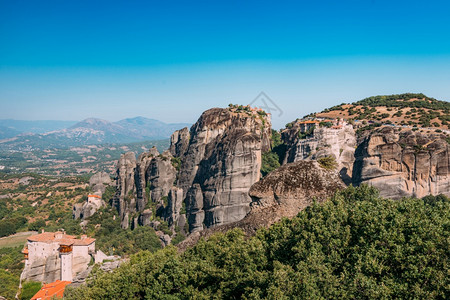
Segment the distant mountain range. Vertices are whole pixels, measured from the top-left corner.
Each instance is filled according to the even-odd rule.
[[[134,117],[114,122],[93,118],[89,118],[77,123],[69,121],[29,121],[7,120],[0,120],[0,149],[7,150],[41,149],[56,148],[61,148],[75,146],[98,144],[108,144],[139,142],[139,141],[167,139],[176,130],[191,125],[186,123],[173,123],[169,124],[153,119],[141,117]]]
[[[2,127],[5,127],[11,130],[14,130],[18,132],[18,134],[23,133],[43,133],[51,131],[60,130],[67,128],[77,123],[77,121],[68,121],[46,120],[28,121],[24,120],[4,119],[0,121],[0,139],[4,138],[8,138],[12,136],[3,137],[3,132]]]

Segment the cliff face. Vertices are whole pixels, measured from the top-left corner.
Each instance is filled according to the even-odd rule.
[[[415,133],[411,131],[403,133],[398,132],[393,128],[385,127],[371,133],[361,141],[355,153],[355,161],[353,173],[353,183],[357,185],[365,183],[375,186],[380,190],[380,194],[384,197],[397,199],[406,196],[422,197],[431,194],[444,194],[450,197],[450,161],[449,146],[444,135]]]
[[[283,141],[288,145],[288,149],[283,163],[289,163],[304,160],[308,161],[327,156],[334,156],[338,165],[339,174],[346,184],[351,184],[351,179],[354,160],[354,153],[356,146],[356,136],[352,126],[347,124],[336,128],[329,128],[323,127],[315,128],[310,137],[303,139],[298,139],[299,128],[294,127],[283,131],[282,135]]]
[[[338,169],[341,179],[347,184],[359,185],[364,183],[375,186],[383,197],[397,199],[410,196],[423,197],[429,194],[435,195],[440,194],[450,195],[449,146],[445,139],[445,135],[434,133],[427,134],[409,131],[402,131],[397,127],[386,126],[366,133],[357,141],[356,135],[351,125],[336,126],[331,128],[321,127],[314,129],[311,135],[303,139],[299,138],[299,127],[295,125],[282,131],[282,137],[288,149],[283,163],[314,160],[326,156],[334,156],[338,164]]]
[[[190,137],[189,142],[184,140],[177,144],[186,145],[184,154],[180,153],[182,162],[179,176],[178,185],[184,191],[189,227],[190,232],[202,230],[203,228],[228,223],[242,219],[248,213],[251,200],[248,194],[251,185],[260,179],[261,153],[269,149],[270,145],[270,118],[256,113],[239,113],[224,109],[215,108],[206,111],[192,127],[189,135],[185,134],[186,137]]]
[[[134,153],[125,153],[118,162],[116,181],[118,189],[112,203],[118,209],[122,222],[122,227],[126,228],[131,224],[149,224],[152,212],[147,209],[149,202],[156,204],[156,213],[168,221],[170,225],[183,226],[188,221],[190,232],[201,230],[205,227],[209,227],[236,221],[242,219],[249,211],[250,197],[247,190],[260,178],[261,152],[270,149],[270,117],[256,110],[238,111],[234,109],[225,109],[215,108],[204,112],[190,130],[186,128],[177,131],[172,135],[170,149],[161,154],[154,149],[147,153],[142,153],[136,161]],[[182,214],[183,202],[185,206]]]
[[[170,190],[174,183],[176,176],[176,170],[171,161],[172,157],[169,151],[159,154],[156,148],[152,148],[149,152],[141,154],[137,161],[134,153],[130,152],[122,155],[118,162],[116,174],[116,179],[117,191],[112,201],[112,205],[117,208],[121,219],[121,226],[127,229],[131,222],[135,227],[138,223],[145,224],[149,223],[152,212],[146,209],[150,201],[155,204],[157,209],[163,205],[163,197],[167,197]]]

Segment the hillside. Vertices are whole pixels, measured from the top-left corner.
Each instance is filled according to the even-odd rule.
[[[0,236],[3,237],[20,231],[47,229],[51,228],[56,229],[61,222],[71,219],[71,215],[72,205],[78,201],[83,201],[86,195],[89,191],[89,187],[87,183],[88,179],[84,177],[72,177],[56,178],[43,176],[31,173],[27,174],[12,175],[0,173]],[[72,226],[78,226],[74,221]]]
[[[349,104],[343,103],[324,110],[319,113],[308,115],[317,117],[330,119],[341,118],[363,124],[367,122],[376,122],[406,126],[442,129],[446,130],[450,128],[450,103],[446,101],[442,101],[419,94],[406,93],[402,94],[382,96],[374,96]]]

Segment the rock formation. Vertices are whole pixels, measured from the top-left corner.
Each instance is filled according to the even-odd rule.
[[[356,146],[356,136],[352,125],[346,124],[329,128],[325,127],[316,127],[313,131],[311,136],[303,139],[298,138],[300,128],[295,126],[289,129],[285,129],[282,133],[283,140],[288,147],[287,152],[284,159],[284,163],[294,162],[302,160],[316,160],[319,158],[327,156],[334,156],[337,162],[340,175],[342,179],[347,184],[351,183],[352,172],[354,160],[354,153]]]
[[[106,205],[106,203],[102,200],[102,196],[105,191],[106,187],[112,184],[111,178],[108,173],[104,172],[100,172],[95,174],[90,178],[89,183],[90,187],[93,192],[87,196],[86,202],[78,203],[74,204],[73,208],[72,215],[74,219],[80,219],[84,220],[88,218],[94,214],[98,209]]]
[[[380,190],[380,194],[384,197],[396,199],[406,196],[422,197],[431,194],[444,194],[450,197],[450,162],[449,145],[442,134],[424,134],[417,132],[399,132],[395,128],[384,127],[363,138],[355,153],[355,161],[353,173],[353,184],[358,185],[364,183],[372,185]]]
[[[284,165],[270,173],[261,180],[253,184],[248,194],[252,197],[251,209],[249,213],[241,220],[231,223],[207,229],[201,232],[196,232],[192,234],[184,241],[178,245],[179,249],[183,250],[193,245],[202,237],[206,238],[215,233],[220,232],[225,232],[232,228],[242,228],[246,234],[251,235],[255,234],[257,229],[263,227],[267,227],[278,221],[284,217],[293,217],[306,207],[312,204],[312,201],[322,202],[332,195],[336,191],[345,187],[345,185],[340,178],[337,170],[327,170],[320,167],[318,163],[314,161],[298,161],[293,163],[289,163]]]
[[[172,134],[170,142],[170,147],[169,149],[172,155],[178,157],[183,156],[186,151],[189,144],[190,137],[190,133],[189,129],[186,127],[184,128],[176,131]]]
[[[228,109],[215,108],[204,112],[197,122],[191,128],[190,135],[183,135],[190,138],[184,154],[181,158],[181,168],[177,185],[182,188],[185,196],[188,222],[190,232],[202,230],[204,228],[232,222],[242,219],[249,211],[250,198],[248,192],[252,184],[260,179],[261,153],[269,149],[270,145],[270,117],[253,110],[248,112],[238,112]],[[178,145],[186,145],[187,141],[178,141]]]
[[[89,184],[91,188],[94,193],[104,193],[107,186],[111,185],[112,183],[111,178],[109,174],[105,172],[101,172],[97,173],[90,177]]]
[[[345,187],[336,170],[327,170],[323,168],[315,161],[298,161],[293,163],[289,163],[282,166],[269,174],[251,187],[249,194],[252,198],[252,208],[258,207],[262,208],[280,205],[291,206],[294,215],[307,206],[311,204],[314,199],[320,203],[332,195],[337,190]]]
[[[86,201],[82,203],[78,203],[74,204],[73,209],[72,215],[74,219],[80,219],[84,220],[88,218],[94,214],[97,210],[106,205],[105,203],[99,195],[91,194],[93,195],[88,195],[87,199]]]
[[[133,152],[129,152],[122,155],[118,162],[116,174],[116,183],[118,188],[112,202],[117,209],[120,215],[122,228],[127,228],[131,224],[148,224],[152,215],[152,211],[147,208],[149,201],[156,204],[157,208],[163,204],[163,198],[168,197],[168,194],[176,179],[176,170],[172,163],[172,156],[169,151],[159,154],[156,148],[152,148],[149,152],[141,154],[137,161]]]
[[[224,109],[216,108],[205,111],[189,131],[186,127],[173,133],[169,150],[160,154],[154,149],[147,153],[142,153],[136,161],[134,153],[125,153],[118,161],[116,177],[117,192],[112,202],[119,212],[122,227],[126,228],[131,224],[149,224],[154,212],[172,225],[184,228],[184,224],[188,222],[190,231],[198,231],[204,228],[236,221],[242,219],[248,213],[251,200],[247,190],[260,178],[261,152],[270,149],[270,117],[263,112],[249,107],[242,110],[235,108]],[[148,210],[149,205],[155,205],[155,211]]]

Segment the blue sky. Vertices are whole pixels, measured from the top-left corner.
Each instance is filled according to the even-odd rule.
[[[98,117],[113,121],[139,115],[169,122],[194,122],[205,108],[226,106],[229,102],[248,104],[263,90],[284,111],[282,116],[272,118],[276,128],[298,117],[343,102],[351,102],[371,95],[410,92],[422,92],[437,99],[450,100],[450,5],[444,1],[381,1],[377,0],[341,1],[56,1],[0,1],[0,118],[80,120],[89,117]]]

